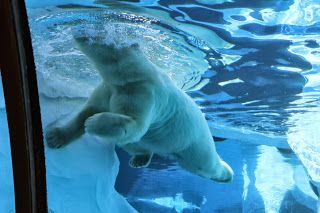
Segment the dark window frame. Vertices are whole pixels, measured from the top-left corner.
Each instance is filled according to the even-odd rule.
[[[48,212],[47,207],[46,177],[44,150],[41,119],[35,67],[27,15],[25,4],[24,0],[0,0],[0,35],[1,53],[0,64],[9,128],[14,181],[15,201],[16,213],[44,213]]]

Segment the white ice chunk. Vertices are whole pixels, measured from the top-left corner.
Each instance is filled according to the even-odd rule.
[[[290,149],[289,145],[288,145],[286,137],[272,135],[268,135],[250,130],[250,129],[234,127],[230,127],[229,125],[223,125],[222,123],[218,123],[210,122],[209,125],[212,132],[214,136],[231,139],[238,140],[243,142],[264,145],[272,146],[285,149]]]
[[[296,185],[299,190],[299,193],[293,193],[293,195],[296,199],[297,200],[304,205],[310,207],[316,206],[317,205],[317,201],[318,199],[316,195],[312,190],[309,183],[309,179],[306,173],[306,172],[302,166],[298,166],[294,171],[294,178]]]
[[[124,198],[115,191],[114,186],[119,167],[119,162],[114,149],[114,144],[104,143],[96,138],[85,135],[71,144],[61,149],[51,149],[46,146],[45,153],[46,158],[47,178],[48,202],[49,208],[53,213],[72,212],[94,212],[98,213],[111,212],[116,212],[127,213],[136,212],[127,202]],[[77,110],[83,104],[83,100],[77,100],[63,99],[65,100],[48,99],[41,97],[41,110],[43,126],[46,127],[49,123],[53,122],[57,119]],[[67,119],[72,116],[71,114]]]
[[[320,138],[319,134],[320,116],[320,107],[319,107],[304,113],[296,113],[289,117],[287,124],[291,126],[288,132],[288,142],[290,146],[294,151],[297,155],[307,170],[310,177],[319,187],[320,185]]]

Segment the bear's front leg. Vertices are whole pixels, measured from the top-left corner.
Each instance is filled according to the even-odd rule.
[[[102,113],[98,113],[88,118],[85,122],[85,129],[88,133],[99,136],[109,141],[114,142],[121,146],[131,143],[138,142],[145,134],[149,129],[154,113],[153,109],[154,105],[154,92],[152,87],[147,83],[138,81],[140,82],[131,82],[122,86],[113,87],[114,92],[110,98],[110,112],[106,111]]]
[[[90,116],[94,114],[98,111],[91,107],[84,107],[80,113],[79,113],[71,120],[66,124],[61,126],[51,126],[47,127],[46,131],[45,138],[49,147],[52,148],[60,148],[70,143],[74,140],[80,137],[84,132],[84,123],[86,119]]]
[[[108,112],[103,112],[105,113],[98,113],[88,118],[85,122],[85,129],[88,133],[99,136],[104,137],[117,138],[122,137],[126,134],[126,130],[132,121],[130,117],[118,114],[116,114]]]
[[[51,127],[46,130],[46,134],[45,136],[47,143],[50,148],[60,148],[65,145],[69,143],[70,139],[68,136],[68,135],[64,130],[63,128],[59,127]]]
[[[129,116],[115,113],[105,112],[103,113],[98,113],[88,118],[85,122],[85,131],[89,133],[106,139],[116,143],[120,145],[123,145],[128,143],[135,142],[139,141],[140,131],[141,133],[141,128],[135,120]]]
[[[80,137],[85,132],[84,127],[84,123],[87,119],[89,117],[97,113],[102,112],[108,110],[108,107],[104,107],[109,105],[109,101],[110,93],[106,85],[102,84],[95,89],[89,98],[84,106],[79,113],[75,115],[75,117],[65,124],[61,126],[56,126],[52,125],[47,127],[45,137],[47,143],[50,148],[60,148],[70,143]]]

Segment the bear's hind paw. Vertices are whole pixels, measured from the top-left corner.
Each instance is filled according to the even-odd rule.
[[[141,168],[146,167],[150,164],[152,156],[153,155],[147,154],[145,155],[136,155],[132,157],[129,161],[129,165],[133,168]]]
[[[232,182],[234,173],[232,169],[226,162],[222,161],[221,162],[221,166],[218,170],[218,177],[216,173],[215,176],[216,177],[209,178],[216,182],[223,183],[230,183]]]

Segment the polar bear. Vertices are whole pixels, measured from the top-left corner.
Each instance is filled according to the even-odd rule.
[[[113,142],[133,156],[129,162],[130,166],[138,168],[148,166],[154,153],[164,156],[173,156],[182,168],[200,176],[219,182],[230,182],[233,177],[233,172],[230,166],[221,159],[216,151],[214,142],[207,123],[202,113],[193,100],[180,89],[175,84],[167,75],[147,59],[137,43],[124,46],[104,43],[102,38],[76,37],[75,41],[80,50],[89,58],[103,79],[101,84],[95,89],[83,108],[73,119],[63,126],[57,126],[48,128],[45,136],[48,146],[52,148],[60,148],[76,139],[86,132],[100,137],[107,142]]]

